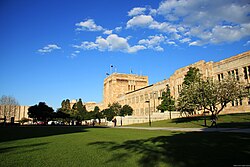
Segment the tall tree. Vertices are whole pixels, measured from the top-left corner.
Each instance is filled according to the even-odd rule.
[[[33,106],[29,107],[28,112],[29,117],[35,119],[35,120],[44,121],[46,123],[49,118],[52,118],[53,114],[53,108],[48,106],[45,102],[39,102],[38,106],[37,104]]]
[[[171,96],[170,89],[169,85],[167,85],[166,92],[165,91],[162,93],[162,97],[159,98],[162,99],[161,103],[158,107],[157,105],[157,109],[163,112],[166,111],[174,111],[175,109],[175,101],[173,97]]]
[[[170,112],[170,120],[171,118],[171,111],[175,111],[176,109],[175,105],[175,101],[173,97],[171,96],[170,89],[169,85],[167,85],[166,92],[163,92],[162,95],[161,99],[162,99],[161,103],[158,107],[157,105],[157,109],[161,111],[161,112],[168,111]]]
[[[192,67],[190,67],[186,75],[185,75],[183,84],[188,86],[189,85],[192,83],[197,82],[199,82],[201,78],[202,75],[201,74],[198,68]]]
[[[178,109],[181,113],[185,113],[192,114],[200,107],[196,102],[197,98],[198,98],[197,93],[201,93],[193,91],[194,87],[198,84],[200,83],[202,75],[200,74],[199,69],[194,67],[190,67],[187,73],[184,78],[184,83],[183,81],[182,89],[180,92],[178,99]]]

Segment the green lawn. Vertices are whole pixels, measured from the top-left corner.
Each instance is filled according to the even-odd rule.
[[[198,116],[200,117],[190,117],[180,118],[169,120],[167,120],[152,122],[152,127],[172,127],[191,128],[203,128],[204,126],[204,117],[202,116]],[[233,114],[223,115],[219,115],[217,123],[218,127],[223,128],[250,128],[250,113],[242,113],[240,114]],[[147,123],[143,123],[141,124],[133,124],[128,126],[131,126],[146,127],[150,125]],[[211,122],[210,117],[207,117],[207,126],[211,126]]]
[[[126,167],[141,166],[173,166],[177,167],[194,166],[229,166],[250,164],[250,135],[241,133],[227,133],[181,132],[156,131],[110,128],[64,127],[10,127],[6,128],[0,127],[0,167],[11,166],[22,166],[27,167],[32,166],[78,166],[82,166],[97,167],[102,166],[113,167],[122,166]]]

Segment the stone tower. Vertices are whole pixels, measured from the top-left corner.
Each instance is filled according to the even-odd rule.
[[[126,74],[114,73],[110,75],[104,80],[103,99],[105,109],[107,106],[108,108],[108,104],[112,104],[113,102],[117,102],[117,98],[122,95],[129,92],[139,89],[143,87],[148,86],[148,77],[146,76],[141,76],[133,74]]]

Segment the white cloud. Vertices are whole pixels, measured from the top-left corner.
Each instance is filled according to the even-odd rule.
[[[248,41],[242,46],[246,46],[250,45],[250,41]]]
[[[199,39],[189,44],[192,45],[202,45],[210,43],[214,44],[237,41],[245,37],[250,35],[250,29],[248,25],[250,20],[250,5],[247,0],[238,0],[240,1],[230,0],[225,1],[223,0],[218,0],[214,1],[208,0],[199,1],[195,0],[171,0],[162,2],[157,10],[157,14],[164,16],[169,24],[177,26],[178,33],[179,33],[185,38],[197,38]]]
[[[121,31],[122,29],[122,27],[116,27],[114,30],[117,32]]]
[[[152,24],[153,20],[152,16],[148,15],[138,15],[140,16],[136,16],[131,19],[127,22],[127,28],[136,27],[146,27]]]
[[[152,49],[157,51],[161,51],[165,50],[161,47],[160,48],[160,44],[164,42],[165,41],[165,37],[161,34],[160,35],[150,36],[149,35],[148,39],[143,39],[138,42],[138,44],[143,45],[145,45],[147,48]]]
[[[143,8],[138,7],[134,8],[128,12],[128,16],[134,16],[144,14],[144,13],[146,10],[146,8]]]
[[[41,49],[38,50],[38,52],[43,53],[49,53],[53,51],[54,50],[58,50],[62,48],[55,44],[50,44],[46,46]]]
[[[73,47],[81,49],[90,50],[98,49],[100,51],[120,51],[130,53],[134,53],[140,50],[146,49],[144,46],[140,45],[130,46],[126,38],[120,37],[118,35],[114,34],[110,34],[106,39],[102,37],[97,37],[95,42],[91,42],[85,41],[80,44],[82,45],[73,45]]]
[[[217,1],[205,0],[200,1],[194,0],[169,0],[165,1],[162,1],[157,9],[152,9],[151,7],[143,8],[134,8],[129,12],[133,18],[127,21],[126,28],[130,28],[137,27],[157,30],[164,33],[169,38],[175,42],[186,43],[190,45],[196,45],[215,44],[239,41],[243,38],[250,36],[250,5],[249,0],[237,0],[239,1],[231,0],[215,0]],[[161,18],[158,16],[162,16],[166,19],[163,21],[155,20]],[[148,16],[146,12],[149,12]]]
[[[113,30],[106,30],[102,33],[105,34],[109,34],[107,35],[112,34]]]
[[[95,24],[94,20],[92,19],[87,19],[89,20],[82,22],[74,24],[79,28],[75,29],[78,31],[105,31],[103,27]]]
[[[191,39],[189,38],[184,38],[179,41],[182,43],[186,43],[191,41]]]
[[[142,50],[146,49],[146,47],[141,45],[134,45],[136,46],[129,47],[127,51],[129,53],[134,53],[140,50]]]

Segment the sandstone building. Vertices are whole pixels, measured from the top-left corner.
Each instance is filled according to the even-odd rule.
[[[4,120],[4,116],[6,116],[6,120],[7,122],[11,122],[11,120],[15,122],[22,119],[23,118],[28,118],[28,110],[29,106],[21,106],[5,105],[0,105],[0,114],[1,122],[5,121]]]
[[[148,77],[131,74],[124,74],[114,73],[109,76],[104,80],[103,98],[103,107],[107,108],[108,104],[110,104],[114,102],[118,102],[122,105],[129,104],[134,110],[133,116],[139,116],[148,115],[149,109],[150,105],[150,112],[155,113],[159,112],[156,108],[161,102],[159,98],[166,89],[167,83],[170,87],[170,90],[173,97],[177,99],[182,88],[182,84],[184,80],[185,75],[189,69],[189,67],[194,67],[199,68],[203,78],[212,78],[217,80],[221,80],[228,75],[233,75],[236,79],[246,83],[250,83],[250,51],[245,52],[217,62],[206,62],[203,60],[176,70],[168,79],[161,81],[151,85],[148,85]],[[233,102],[225,108],[223,112],[241,112],[250,111],[250,99],[245,99]],[[148,100],[150,104],[144,102]]]

